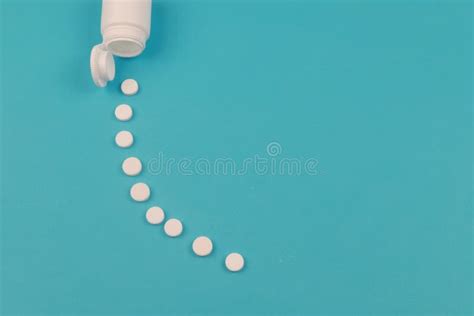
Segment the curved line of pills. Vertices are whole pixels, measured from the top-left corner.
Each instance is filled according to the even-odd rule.
[[[152,206],[147,211],[145,215],[147,222],[153,225],[158,225],[164,222],[163,228],[166,235],[170,237],[179,237],[183,231],[183,223],[178,219],[172,218],[165,220],[165,212],[160,206]],[[195,238],[192,244],[192,250],[197,256],[202,257],[210,255],[213,250],[213,244],[211,239],[206,236],[200,236]],[[146,202],[150,197],[151,191],[148,185],[142,182],[138,182],[133,184],[130,190],[130,195],[133,200],[137,202]],[[142,164],[139,158],[135,157],[127,157],[122,164],[122,169],[125,175],[133,177],[139,175],[142,171]],[[229,271],[236,272],[243,269],[245,262],[242,255],[234,252],[227,255],[225,259],[225,266]],[[132,133],[126,130],[122,130],[117,133],[115,137],[115,142],[118,147],[125,148],[131,147],[135,141]],[[117,120],[124,122],[129,121],[133,116],[133,110],[131,106],[127,104],[121,104],[116,107],[114,114]],[[125,96],[133,96],[138,92],[139,88],[138,82],[133,79],[127,79],[121,83],[121,90]]]

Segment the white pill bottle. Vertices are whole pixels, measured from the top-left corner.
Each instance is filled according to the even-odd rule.
[[[91,54],[90,61],[92,77],[95,84],[100,87],[105,87],[108,81],[114,80],[115,74],[115,65],[113,55],[130,58],[140,55],[146,46],[146,43],[150,35],[151,17],[152,0],[102,0],[101,30],[103,42],[93,47]]]

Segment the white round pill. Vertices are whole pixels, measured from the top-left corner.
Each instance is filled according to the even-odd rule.
[[[152,224],[158,224],[162,223],[165,217],[165,215],[163,209],[157,206],[154,206],[149,208],[146,214],[146,218],[149,223]]]
[[[199,256],[205,256],[209,255],[212,251],[213,250],[213,246],[212,242],[208,237],[204,236],[199,236],[193,241],[192,248],[194,253]]]
[[[133,111],[131,107],[127,104],[121,104],[117,106],[114,113],[115,113],[115,117],[120,121],[127,121],[131,119],[133,115]]]
[[[138,91],[139,87],[137,81],[133,79],[127,79],[122,82],[121,87],[122,92],[126,95],[129,96],[135,95]]]
[[[171,237],[175,237],[180,236],[183,230],[183,226],[181,222],[177,219],[171,219],[167,220],[164,226],[164,230],[167,235]]]
[[[117,133],[115,137],[115,141],[118,146],[122,148],[126,148],[131,146],[133,144],[134,140],[134,138],[131,132],[127,131],[121,131]]]
[[[126,159],[125,159],[122,164],[122,169],[125,174],[129,176],[135,176],[139,174],[142,170],[142,164],[140,160],[138,158],[134,157],[130,157]]]
[[[147,184],[143,183],[136,183],[131,187],[130,192],[132,199],[138,202],[142,202],[148,200],[150,196],[150,189]]]
[[[240,271],[244,266],[244,258],[238,253],[231,253],[226,257],[225,262],[225,264],[228,270],[234,272]]]

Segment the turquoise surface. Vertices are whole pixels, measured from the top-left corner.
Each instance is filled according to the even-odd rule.
[[[143,55],[133,60],[117,60],[117,77],[105,90],[94,87],[89,74],[89,51],[100,39],[100,1],[3,1],[1,12],[1,315],[337,315],[473,315],[473,301],[473,188],[472,184],[473,108],[473,4],[469,1],[231,1],[154,2],[152,36]],[[226,161],[237,165],[257,155],[271,164],[286,159],[300,163],[312,160],[311,169],[298,173],[262,171],[251,168],[239,174],[196,168],[198,159],[207,163]],[[144,215],[148,206],[159,203],[170,217],[182,218],[186,233],[176,240],[166,237],[161,228],[147,224]],[[195,258],[190,246],[195,235],[209,235],[215,242],[215,252],[208,258]],[[143,158],[145,172],[136,179],[121,174],[120,163],[130,154]],[[149,183],[153,192],[149,203],[134,203],[127,194],[135,180]],[[224,256],[231,251],[242,252],[248,263],[242,273],[229,273],[224,266]],[[115,147],[114,134],[121,129],[130,129],[136,136],[135,146],[126,150]],[[136,112],[132,122],[117,122],[112,114],[116,105],[127,101]],[[119,83],[130,76],[138,80],[142,88],[136,97],[124,97],[119,90]],[[164,171],[158,167],[162,160],[186,161]]]

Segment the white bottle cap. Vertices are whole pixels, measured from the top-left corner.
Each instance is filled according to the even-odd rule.
[[[115,76],[115,65],[113,56],[111,52],[107,51],[103,44],[98,44],[92,48],[90,59],[90,64],[92,77],[95,84],[99,87],[105,87],[109,81],[113,80]]]

